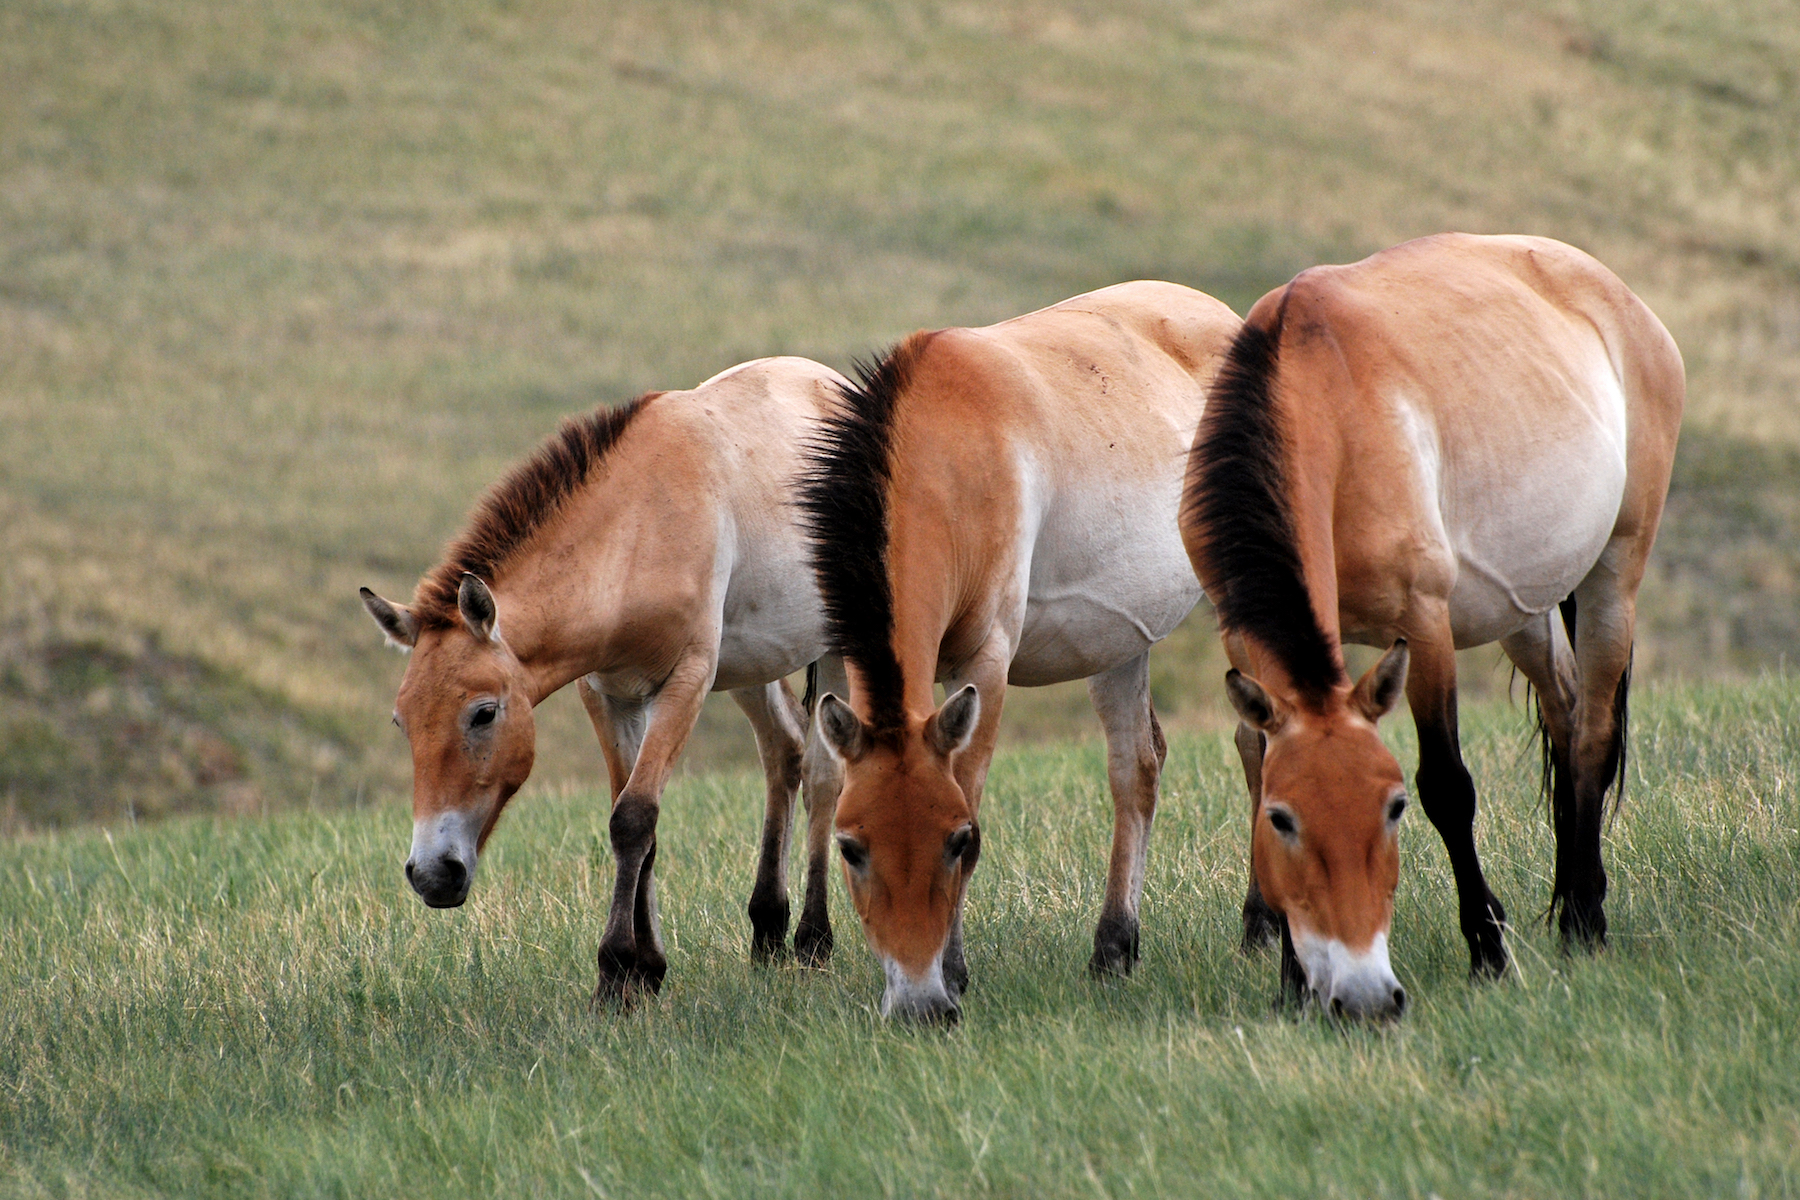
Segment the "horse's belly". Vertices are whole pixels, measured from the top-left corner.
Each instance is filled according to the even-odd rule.
[[[1612,534],[1622,500],[1625,480],[1624,462],[1613,463],[1601,455],[1586,471],[1529,489],[1511,488],[1503,503],[1491,495],[1480,519],[1461,523],[1450,531],[1457,567],[1456,582],[1449,600],[1452,635],[1458,648],[1482,645],[1504,638],[1570,595],[1597,562]]]
[[[825,651],[823,612],[811,571],[798,553],[770,553],[766,547],[758,554],[746,555],[732,575],[723,608],[715,691],[765,684],[793,673],[819,658]]]
[[[1137,657],[1168,634],[1188,615],[1202,594],[1183,547],[1175,517],[1179,502],[1179,478],[1169,485],[1122,488],[1060,504],[1046,519],[1031,548],[1030,574],[1023,620],[1008,682],[1020,686],[1039,686],[1089,677]]]

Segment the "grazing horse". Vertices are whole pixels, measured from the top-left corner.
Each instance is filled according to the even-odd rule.
[[[1536,691],[1548,746],[1557,851],[1552,901],[1565,947],[1604,943],[1601,827],[1606,793],[1622,772],[1636,596],[1665,501],[1685,394],[1682,358],[1665,328],[1617,277],[1584,253],[1546,238],[1443,235],[1406,243],[1352,265],[1310,269],[1255,304],[1212,391],[1191,457],[1181,527],[1196,573],[1216,607],[1233,670],[1226,676],[1252,807],[1252,878],[1244,912],[1247,946],[1281,930],[1284,986],[1346,1015],[1398,1016],[1406,999],[1388,963],[1387,936],[1398,869],[1396,825],[1407,804],[1400,768],[1376,734],[1376,722],[1405,692],[1420,738],[1417,795],[1448,850],[1475,978],[1505,970],[1504,910],[1485,882],[1472,835],[1477,796],[1458,746],[1454,650],[1497,641]],[[1348,681],[1341,642],[1392,647],[1358,684]]]
[[[427,905],[446,908],[464,903],[481,850],[507,802],[525,781],[534,759],[533,707],[573,680],[601,743],[613,796],[609,833],[618,868],[600,953],[597,999],[657,990],[666,971],[653,876],[660,796],[709,690],[729,690],[754,727],[766,776],[767,806],[759,866],[749,908],[758,958],[783,948],[789,913],[785,874],[796,791],[804,778],[808,820],[808,882],[796,950],[815,963],[830,954],[826,905],[829,822],[840,773],[831,755],[807,735],[806,719],[784,679],[824,654],[824,618],[790,502],[802,444],[838,406],[844,377],[807,359],[769,358],[731,368],[689,392],[652,393],[624,406],[572,419],[490,491],[406,608],[362,589],[362,600],[390,641],[411,652],[393,717],[409,739],[414,765],[414,833],[405,876]],[[841,663],[821,662],[826,680],[841,679]]]
[[[881,1011],[926,1020],[955,1020],[968,977],[961,941],[961,905],[980,850],[979,806],[1007,684],[1032,686],[1085,678],[1107,736],[1116,830],[1091,968],[1128,973],[1138,956],[1138,898],[1165,747],[1147,685],[1148,650],[1186,616],[1201,594],[1183,553],[1176,520],[1184,462],[1213,372],[1240,324],[1228,307],[1200,293],[1168,283],[1134,282],[1097,291],[991,327],[915,333],[862,373],[818,444],[800,496],[832,642],[849,668],[849,704],[829,693],[820,700],[818,726],[845,766],[835,830],[851,897],[887,979]],[[941,709],[934,703],[937,680],[951,693]]]

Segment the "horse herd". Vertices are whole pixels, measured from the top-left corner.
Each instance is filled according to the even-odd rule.
[[[1567,948],[1597,947],[1606,937],[1601,827],[1608,790],[1622,782],[1635,601],[1666,496],[1685,394],[1680,352],[1658,319],[1609,271],[1584,253],[1546,238],[1442,235],[1409,242],[1352,265],[1312,268],[1259,300],[1243,321],[1212,297],[1166,282],[1125,282],[990,327],[914,333],[851,379],[797,357],[745,362],[699,385],[573,419],[489,491],[407,606],[361,593],[388,640],[411,651],[394,712],[413,753],[415,822],[406,878],[429,906],[461,905],[488,835],[533,766],[535,705],[575,681],[609,769],[616,882],[598,954],[598,999],[631,1000],[665,977],[654,873],[660,796],[709,690],[729,690],[754,727],[768,786],[759,861],[748,909],[759,959],[786,952],[791,824],[804,794],[806,883],[792,950],[815,966],[832,954],[826,878],[835,849],[865,934],[885,973],[883,1015],[954,1021],[968,980],[960,918],[981,849],[980,803],[1007,689],[1085,678],[1106,738],[1116,824],[1090,969],[1124,975],[1138,959],[1138,910],[1165,746],[1147,686],[1148,652],[1206,595],[1217,609],[1251,810],[1251,870],[1242,923],[1247,948],[1280,939],[1283,987],[1341,1017],[1397,1018],[1406,1004],[1387,952],[1406,785],[1375,724],[1405,696],[1419,730],[1417,797],[1448,850],[1475,977],[1504,972],[1506,912],[1485,881],[1472,833],[1477,797],[1458,748],[1455,650],[1497,641],[1537,693],[1556,843],[1552,907]],[[1360,681],[1346,675],[1343,642],[1386,650]],[[784,680],[809,668],[804,701]]]

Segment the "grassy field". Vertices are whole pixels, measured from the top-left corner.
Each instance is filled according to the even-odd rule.
[[[404,597],[483,485],[569,411],[699,379],[751,355],[800,352],[839,365],[918,326],[989,322],[1131,276],[1165,277],[1211,290],[1239,308],[1298,269],[1446,228],[1543,232],[1584,245],[1618,270],[1667,320],[1687,356],[1693,395],[1669,523],[1646,592],[1641,677],[1731,677],[1777,667],[1800,635],[1800,31],[1785,0],[1344,5],[1330,0],[992,4],[487,1],[12,0],[0,7],[0,828],[313,803],[338,806],[405,788],[406,763],[385,722],[398,672],[355,600],[358,584]],[[1158,698],[1179,720],[1204,729],[1217,703],[1204,614],[1159,665]],[[546,705],[540,773],[552,781],[598,774],[577,704]],[[699,764],[743,762],[750,740],[734,713],[713,708],[694,752]],[[1011,704],[1018,728],[1061,734],[1083,721],[1078,695]]]
[[[760,787],[743,773],[691,777],[670,788],[658,862],[673,967],[663,996],[627,1016],[585,1010],[609,865],[602,801],[588,793],[526,795],[499,829],[466,908],[432,913],[411,897],[399,877],[408,821],[398,806],[30,835],[0,846],[0,1193],[23,1196],[488,1194],[717,1195],[1779,1196],[1800,1193],[1800,896],[1800,689],[1775,677],[1751,685],[1650,687],[1638,694],[1630,797],[1608,836],[1613,947],[1595,960],[1565,961],[1540,922],[1551,858],[1519,708],[1482,705],[1465,722],[1491,879],[1515,916],[1516,974],[1497,986],[1471,987],[1444,855],[1425,821],[1408,816],[1394,939],[1396,968],[1414,1001],[1398,1028],[1344,1030],[1272,1010],[1276,962],[1234,953],[1244,868],[1241,779],[1225,738],[1189,734],[1175,739],[1145,894],[1145,959],[1131,982],[1098,985],[1083,974],[1109,827],[1099,747],[1086,743],[1012,751],[995,765],[967,930],[974,985],[961,1027],[945,1034],[884,1026],[874,1014],[880,977],[836,894],[841,951],[828,973],[751,967],[745,917]],[[1411,761],[1402,722],[1392,740]]]

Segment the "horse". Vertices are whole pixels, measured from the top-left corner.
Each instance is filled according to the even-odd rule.
[[[979,808],[1007,685],[1034,686],[1085,678],[1106,736],[1116,826],[1091,966],[1098,973],[1129,973],[1138,956],[1138,906],[1165,747],[1146,681],[1149,649],[1186,616],[1202,595],[1185,559],[1176,520],[1186,455],[1211,378],[1240,323],[1219,301],[1175,284],[1141,281],[1102,289],[996,325],[914,333],[860,373],[812,450],[798,498],[828,621],[828,640],[848,668],[849,702],[828,691],[818,702],[817,725],[844,768],[834,831],[850,896],[886,978],[881,1013],[931,1022],[956,1021],[969,978],[962,943],[962,904],[981,849]],[[934,700],[937,680],[951,693],[941,708]]]
[[[1636,598],[1666,498],[1685,394],[1679,349],[1658,319],[1615,275],[1585,253],[1547,238],[1446,234],[1408,242],[1354,264],[1312,268],[1259,299],[1214,385],[1191,454],[1180,527],[1196,574],[1216,609],[1229,660],[1226,691],[1240,719],[1236,740],[1251,798],[1252,874],[1243,912],[1246,948],[1281,936],[1283,990],[1348,1017],[1398,1018],[1407,999],[1390,966],[1387,937],[1398,873],[1397,826],[1407,804],[1403,775],[1375,728],[1404,692],[1418,731],[1417,795],[1449,854],[1474,979],[1497,977],[1507,968],[1505,909],[1486,883],[1473,838],[1477,796],[1458,744],[1455,650],[1497,641],[1537,694],[1557,848],[1551,908],[1565,950],[1603,946],[1606,936],[1601,828],[1609,788],[1622,789]],[[1377,664],[1352,685],[1341,654],[1344,641],[1387,649]]]
[[[764,961],[784,951],[788,920],[787,861],[796,792],[803,781],[807,810],[808,882],[794,952],[813,966],[829,958],[832,936],[826,907],[829,823],[840,775],[835,761],[813,734],[784,677],[805,666],[828,684],[843,677],[841,664],[825,655],[824,617],[789,499],[802,445],[838,407],[844,376],[803,358],[777,357],[737,365],[689,391],[655,393],[571,419],[488,492],[406,607],[361,589],[364,604],[391,644],[410,652],[393,717],[411,744],[414,787],[414,836],[404,875],[422,900],[434,908],[459,906],[468,895],[480,854],[509,800],[526,781],[535,753],[533,708],[573,680],[600,742],[613,796],[609,832],[618,872],[598,959],[596,999],[628,1000],[659,989],[667,969],[653,875],[661,794],[710,690],[727,690],[752,723],[767,782],[761,854],[749,905],[755,957]]]

